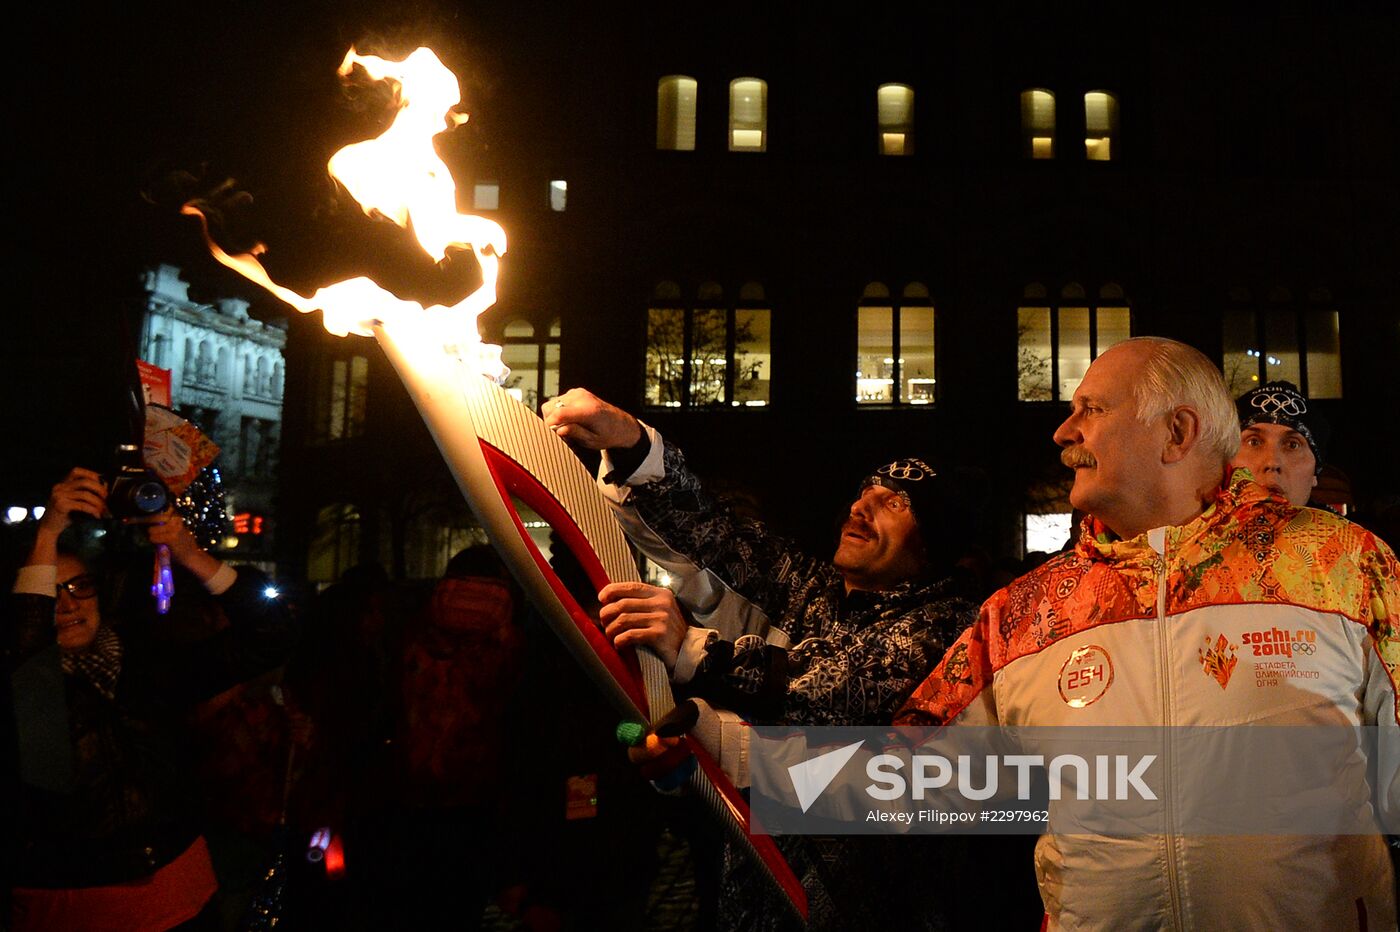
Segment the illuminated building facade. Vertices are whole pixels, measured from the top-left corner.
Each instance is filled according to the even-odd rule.
[[[213,466],[219,469],[227,495],[227,510],[235,522],[223,549],[230,558],[268,563],[272,558],[284,387],[286,332],[279,318],[269,325],[248,316],[249,302],[239,297],[222,297],[209,304],[193,300],[178,268],[162,263],[145,273],[146,304],[139,345],[140,358],[171,373],[171,404],[176,411],[196,425],[222,449]]]

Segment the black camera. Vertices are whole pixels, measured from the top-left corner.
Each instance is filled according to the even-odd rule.
[[[124,444],[117,447],[116,456],[116,468],[110,480],[106,504],[108,510],[115,518],[136,518],[152,516],[165,510],[170,502],[169,490],[159,476],[144,465],[139,447]]]

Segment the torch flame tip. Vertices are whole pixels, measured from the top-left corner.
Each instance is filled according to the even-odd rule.
[[[469,115],[457,110],[462,96],[457,78],[431,49],[422,46],[400,60],[362,54],[351,45],[336,72],[347,78],[358,64],[371,80],[397,84],[398,108],[391,124],[379,136],[341,148],[329,161],[327,169],[370,217],[383,217],[412,232],[425,251],[440,262],[452,248],[472,250],[482,272],[482,285],[452,306],[427,306],[397,297],[366,277],[352,278],[321,288],[308,299],[273,281],[257,257],[267,251],[262,243],[243,255],[228,255],[213,242],[198,202],[187,203],[180,212],[200,218],[207,245],[215,259],[262,286],[301,312],[322,311],[322,323],[331,334],[373,336],[375,328],[405,326],[414,321],[428,327],[453,355],[475,361],[479,370],[498,380],[504,371],[498,346],[484,349],[474,320],[495,302],[500,258],[506,251],[506,232],[492,219],[458,212],[452,174],[433,147],[433,138],[444,130],[442,125],[461,126]]]

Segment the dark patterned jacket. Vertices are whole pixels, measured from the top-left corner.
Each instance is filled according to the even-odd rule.
[[[740,518],[709,495],[686,467],[682,452],[670,443],[665,444],[663,478],[632,487],[627,502],[647,528],[699,570],[708,571],[739,596],[763,612],[782,638],[746,634],[730,642],[715,632],[693,632],[683,652],[704,652],[692,658],[695,671],[686,688],[692,693],[764,724],[889,724],[893,713],[975,616],[975,606],[951,595],[951,581],[911,581],[882,592],[846,591],[842,575],[831,563],[807,556],[788,541],[769,533],[761,524]]]
[[[631,487],[619,515],[632,540],[664,544],[672,554],[647,554],[683,576],[711,575],[725,590],[719,614],[762,613],[760,624],[732,622],[730,630],[754,630],[765,621],[770,630],[726,640],[717,632],[692,629],[676,669],[692,664],[695,673],[682,688],[761,724],[888,725],[896,709],[940,659],[944,651],[975,618],[976,606],[951,595],[952,581],[908,582],[886,592],[845,591],[843,576],[832,563],[810,557],[759,524],[743,520],[710,496],[687,469],[680,449],[664,445],[664,476]],[[896,838],[832,838],[782,837],[777,842],[805,888],[810,906],[806,930],[943,929],[947,907],[942,897],[928,896],[932,879],[963,858],[964,848],[947,840]],[[751,863],[730,846],[725,852],[718,921],[720,929],[785,932],[799,928]],[[643,444],[633,457],[612,454],[613,474],[633,477],[650,445]],[[682,579],[679,592],[695,591],[692,579]]]

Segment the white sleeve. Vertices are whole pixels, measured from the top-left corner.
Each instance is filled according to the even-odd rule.
[[[598,477],[598,484],[605,497],[618,504],[624,503],[629,495],[629,487],[656,481],[664,476],[664,442],[659,432],[643,422],[638,421],[650,442],[650,448],[647,456],[635,472],[625,480],[625,485],[618,486],[603,482],[602,477],[610,474],[615,469],[607,450],[603,451]]]
[[[54,597],[57,590],[57,566],[50,563],[23,566],[19,571],[12,591],[17,594],[40,595]]]

